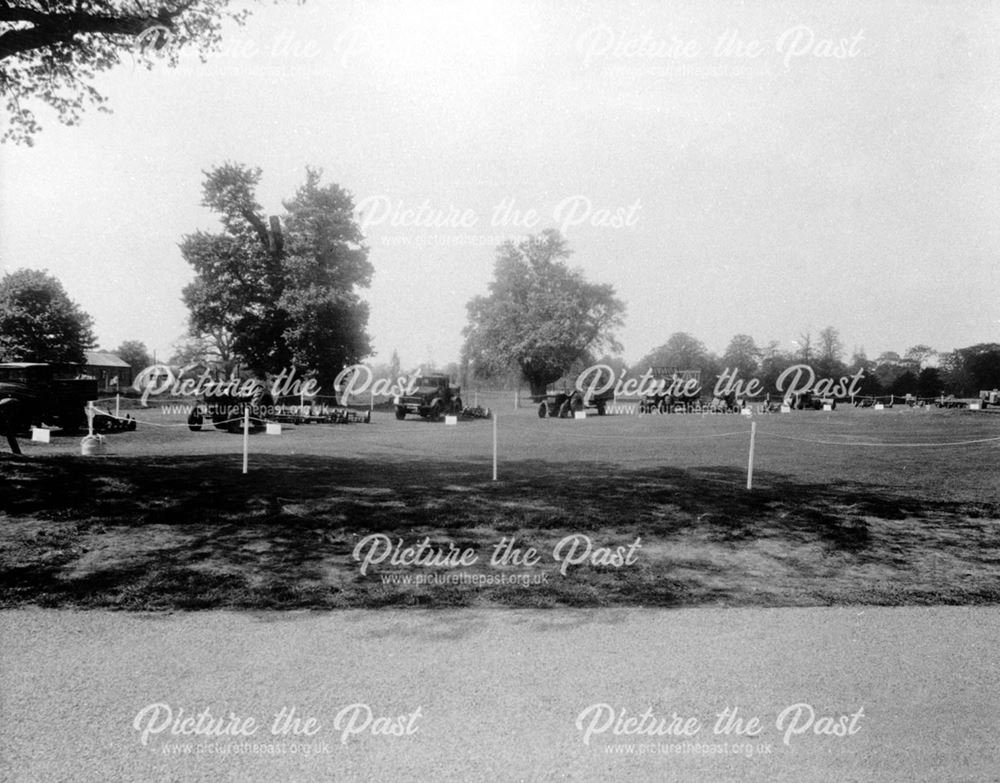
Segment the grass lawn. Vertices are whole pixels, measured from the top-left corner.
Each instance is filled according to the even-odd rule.
[[[499,412],[499,481],[492,481],[492,424],[481,419],[448,426],[376,412],[371,424],[287,427],[281,436],[252,435],[249,474],[241,475],[242,436],[213,431],[189,433],[181,416],[138,410],[139,431],[109,435],[107,456],[81,458],[79,437],[54,437],[50,444],[23,443],[24,456],[0,455],[0,604],[151,609],[425,606],[632,606],[998,603],[1000,597],[1000,439],[1000,415],[967,411],[843,409],[757,417],[754,488],[746,491],[750,420],[739,416],[605,416],[581,420],[538,420],[533,410]],[[381,534],[409,549],[426,539],[432,554],[471,549],[476,562],[455,568],[375,562],[363,575],[354,549],[369,536]],[[519,566],[490,563],[496,544],[514,538],[514,547],[536,549],[538,561]],[[594,559],[570,565],[556,559],[558,542],[577,535],[576,558],[590,545]],[[611,562],[639,539],[630,562]]]

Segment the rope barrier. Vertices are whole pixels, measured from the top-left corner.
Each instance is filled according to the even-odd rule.
[[[643,434],[603,433],[589,431],[573,431],[573,425],[556,425],[568,439],[634,441],[646,440],[659,443],[712,440],[750,435],[746,485],[746,490],[752,492],[757,421],[752,420],[750,428],[723,432],[701,432],[694,434],[665,434],[661,431]],[[834,447],[867,448],[951,448],[1000,442],[1000,436],[948,442],[869,442],[802,437],[764,430],[760,435],[786,441]],[[428,431],[419,426],[375,430],[373,438],[366,435],[366,442],[377,449],[395,453],[413,453],[410,444],[400,441],[408,435],[415,438],[422,436]],[[243,474],[248,472],[249,450],[249,409],[244,409],[239,417],[214,422],[209,415],[203,418],[202,425],[209,429],[214,428],[223,429],[230,425],[239,423],[243,424]],[[346,409],[344,421],[301,422],[308,429],[330,429],[339,428],[348,423],[370,423],[370,409],[365,420],[359,414]],[[101,411],[102,415],[151,427],[172,428],[191,427],[190,422],[163,423],[122,417]],[[498,481],[498,424],[495,412],[491,424],[493,433],[492,446],[493,480]],[[850,438],[850,434],[827,433],[826,438]],[[97,412],[92,401],[88,407],[91,415]],[[536,424],[531,427],[532,432],[539,432]],[[300,426],[290,422],[279,422],[296,427]]]
[[[1000,442],[1000,437],[953,442],[897,443],[889,443],[881,442],[873,443],[828,441],[803,438],[766,432],[764,436],[819,445],[859,447],[915,448],[936,447],[951,447],[993,442]]]
[[[702,434],[686,436],[640,435],[634,435],[610,434],[606,435],[591,433],[568,433],[569,437],[592,439],[652,440],[661,441],[690,440],[697,440],[750,435],[750,429],[744,430],[721,433]]]
[[[169,428],[179,427],[188,428],[189,424],[185,422],[169,424],[159,423],[142,419],[130,419],[136,423],[146,426]],[[243,418],[240,417],[218,422],[214,422],[209,418],[202,422],[202,426],[207,427],[211,427],[217,425],[224,425],[236,422],[242,422]]]

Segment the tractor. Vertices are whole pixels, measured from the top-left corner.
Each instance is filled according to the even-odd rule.
[[[745,398],[741,397],[735,390],[731,390],[725,394],[715,395],[707,407],[710,413],[727,413],[740,412],[745,406]]]
[[[670,391],[647,395],[640,401],[639,406],[640,413],[691,413],[701,409],[701,396],[698,392],[672,394]]]
[[[539,418],[573,418],[576,413],[585,410],[583,393],[578,390],[565,391],[533,398],[534,402],[539,402],[538,413]],[[598,408],[599,414],[603,415],[603,404]]]
[[[831,410],[835,409],[837,404],[836,399],[832,398],[825,398],[817,395],[810,391],[802,391],[786,394],[783,400],[783,404],[793,410],[823,410],[825,406],[829,406]]]

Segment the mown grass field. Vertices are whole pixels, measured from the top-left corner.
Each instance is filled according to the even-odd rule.
[[[251,435],[248,475],[242,475],[241,436],[211,430],[192,434],[180,416],[138,410],[139,431],[109,435],[107,456],[81,457],[79,437],[54,437],[50,444],[23,443],[25,456],[0,455],[0,596],[1,604],[145,609],[366,607],[391,605],[446,606],[636,606],[998,603],[1000,594],[1000,414],[900,408],[882,411],[841,408],[835,411],[758,416],[753,491],[745,489],[751,419],[733,415],[611,416],[574,420],[538,420],[533,410],[499,411],[499,481],[492,481],[492,423],[481,419],[448,426],[376,412],[371,424],[287,427],[281,436]],[[426,538],[437,550],[471,549],[476,563],[459,569],[377,563],[363,576],[353,552],[360,541],[374,533],[411,547]],[[632,563],[563,565],[552,556],[557,542],[571,535],[587,536],[594,549],[641,544]],[[490,564],[495,545],[514,536],[516,547],[535,547],[539,562],[520,567]],[[462,584],[388,584],[383,577],[464,573]],[[467,583],[471,578],[495,580],[500,574],[526,576],[532,584]]]

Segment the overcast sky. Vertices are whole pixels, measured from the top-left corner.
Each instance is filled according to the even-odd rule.
[[[114,114],[87,113],[80,127],[63,128],[41,107],[44,129],[33,148],[0,146],[0,260],[4,269],[47,268],[94,319],[102,348],[139,338],[164,359],[186,328],[180,290],[193,276],[176,247],[183,235],[218,223],[200,204],[203,170],[228,160],[263,167],[260,203],[277,214],[313,165],[354,194],[375,267],[369,327],[380,363],[398,348],[404,367],[457,360],[468,300],[486,290],[498,241],[551,227],[563,229],[579,265],[591,280],[612,283],[628,308],[620,335],[628,361],[635,361],[678,330],[689,331],[719,353],[737,332],[790,347],[801,332],[837,326],[847,347],[864,346],[870,357],[924,342],[942,351],[1000,338],[1000,24],[998,3],[886,2],[681,3],[477,2],[379,2],[309,0],[304,6],[260,4],[246,27],[230,31],[221,53],[206,64],[188,56],[177,69],[124,66],[98,78]]]

